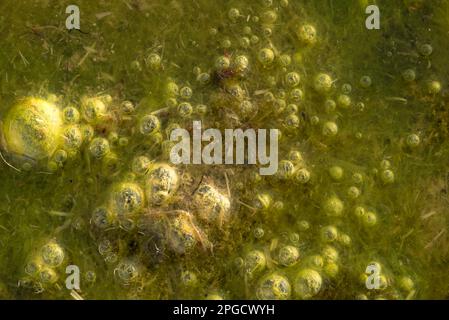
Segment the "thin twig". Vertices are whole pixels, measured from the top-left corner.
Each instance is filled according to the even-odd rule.
[[[442,229],[426,246],[425,245],[425,249],[429,249],[446,231],[446,229]]]
[[[226,172],[224,172],[224,175],[226,183],[227,189],[228,197],[231,198],[231,193],[229,185],[229,180]]]
[[[240,200],[237,200],[237,202],[246,207],[254,211],[257,211],[257,209],[245,203]]]
[[[0,156],[3,161],[5,164],[18,172],[20,172],[22,171],[18,169],[6,161],[6,160],[3,155],[1,151],[0,152]]]
[[[84,300],[84,299],[79,293],[74,290],[73,289],[70,293],[71,296],[76,300]]]
[[[430,212],[423,215],[421,217],[422,220],[425,220],[438,213],[437,211],[434,210],[430,211]]]

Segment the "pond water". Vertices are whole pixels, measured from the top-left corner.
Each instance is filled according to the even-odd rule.
[[[171,0],[76,1],[80,11],[80,29],[66,30],[68,1],[45,0],[21,2],[5,0],[0,3],[0,115],[1,125],[0,198],[0,298],[11,299],[390,299],[447,299],[449,287],[448,189],[449,123],[448,58],[449,4],[445,1],[375,1],[380,13],[380,29],[367,30],[365,9],[372,1],[326,0],[189,1]],[[278,129],[278,171],[273,175],[260,175],[261,163],[231,161],[227,164],[198,162],[177,165],[170,162],[171,130],[181,127],[191,134],[194,121],[201,121],[202,129],[216,129],[224,135],[225,129]]]

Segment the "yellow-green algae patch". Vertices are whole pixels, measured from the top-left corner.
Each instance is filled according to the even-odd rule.
[[[62,120],[61,113],[57,106],[47,101],[37,98],[25,98],[13,107],[8,113],[4,119],[3,124],[3,132],[6,144],[5,146],[8,151],[16,154],[38,160],[50,156],[60,142],[62,134]]]

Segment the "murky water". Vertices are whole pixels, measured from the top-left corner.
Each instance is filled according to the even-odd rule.
[[[376,1],[380,11],[380,31],[365,28],[367,1],[296,1],[288,0],[229,1],[224,4],[214,1],[79,1],[81,30],[66,30],[68,1],[3,1],[0,5],[0,118],[2,122],[0,177],[0,297],[14,299],[176,299],[181,298],[278,299],[447,299],[449,284],[446,264],[448,260],[448,113],[447,109],[449,5],[444,1]],[[169,158],[171,129],[184,128],[191,132],[193,121],[202,120],[203,129],[280,129],[278,173],[261,177],[258,165],[173,165]],[[66,287],[66,279],[80,271],[80,289]]]

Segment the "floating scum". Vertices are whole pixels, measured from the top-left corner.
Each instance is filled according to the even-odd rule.
[[[446,205],[441,195],[449,154],[445,122],[447,41],[421,19],[448,7],[417,1],[381,5],[382,17],[395,13],[400,19],[384,19],[380,30],[364,30],[364,2],[350,5],[315,1],[260,0],[223,3],[197,1],[198,7],[181,2],[127,5],[86,2],[81,12],[82,35],[42,26],[38,15],[30,15],[33,32],[23,35],[28,41],[6,41],[0,59],[2,104],[1,109],[2,198],[0,206],[0,298],[37,298],[239,299],[383,299],[442,298],[447,291],[446,266],[440,263],[446,240]],[[79,266],[82,292],[65,290],[66,267],[69,263]],[[18,19],[29,6],[1,4],[0,9]],[[12,23],[5,35],[8,39],[23,33]],[[58,6],[48,9],[47,17],[57,19]],[[49,64],[46,57],[62,56],[59,64]],[[433,22],[442,28],[446,18]],[[350,17],[343,22],[337,17]]]
[[[30,97],[23,99],[10,109],[3,121],[2,127],[4,143],[3,147],[9,152],[15,155],[35,161],[48,157],[53,154],[57,146],[61,141],[63,127],[63,123],[60,109],[52,103],[39,98]]]

